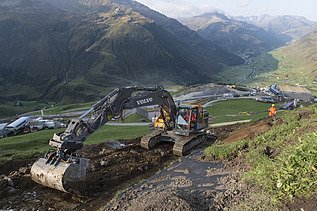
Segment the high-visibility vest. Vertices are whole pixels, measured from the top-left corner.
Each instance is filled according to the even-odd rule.
[[[269,110],[269,117],[272,117],[276,115],[277,111],[278,110],[274,107],[271,107]]]

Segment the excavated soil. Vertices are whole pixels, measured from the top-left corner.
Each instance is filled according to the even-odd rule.
[[[241,173],[247,168],[237,157],[234,162],[222,164],[214,160],[210,160],[203,155],[203,149],[214,142],[217,136],[217,142],[233,142],[241,139],[252,138],[266,131],[272,126],[267,120],[245,125],[224,127],[211,130],[215,136],[199,146],[188,156],[179,158],[172,155],[172,145],[168,144],[161,145],[156,149],[151,151],[140,148],[139,139],[117,142],[107,142],[100,144],[85,146],[80,155],[90,160],[86,186],[81,194],[70,194],[43,187],[30,180],[29,170],[35,159],[10,161],[0,164],[0,209],[37,210],[120,210],[221,210],[228,210],[242,199],[252,197],[253,188],[246,185],[240,180]],[[293,210],[295,205],[287,205],[284,210]]]
[[[120,190],[151,176],[157,171],[165,166],[175,158],[172,154],[171,150],[172,146],[168,144],[162,145],[156,149],[151,151],[141,148],[139,144],[139,140],[129,140],[131,141],[113,142],[109,142],[100,144],[85,146],[81,153],[82,156],[90,159],[90,163],[88,173],[86,187],[82,193],[78,194],[70,194],[43,187],[33,182],[30,177],[29,170],[35,159],[25,160],[17,160],[0,163],[0,209],[17,209],[30,210],[34,209],[41,210],[68,210],[72,209],[89,210],[96,210],[108,201]]]
[[[231,143],[240,140],[249,140],[253,139],[259,135],[264,133],[268,131],[272,126],[272,124],[270,120],[265,120],[263,121],[258,122],[254,123],[250,123],[240,127],[235,130],[234,130],[221,142],[224,143]]]

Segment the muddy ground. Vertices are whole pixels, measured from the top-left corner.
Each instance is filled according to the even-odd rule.
[[[255,189],[244,184],[240,179],[241,174],[249,167],[239,163],[239,158],[231,162],[222,164],[203,155],[203,149],[215,142],[232,142],[242,139],[252,138],[270,129],[271,125],[270,121],[262,121],[243,125],[211,129],[217,139],[211,138],[206,142],[195,148],[189,156],[180,158],[172,155],[172,145],[164,144],[151,151],[141,148],[139,144],[140,139],[116,142],[107,142],[100,144],[85,146],[80,153],[90,161],[85,191],[80,194],[73,194],[65,193],[38,185],[30,179],[29,170],[35,159],[9,161],[0,163],[0,209],[39,210],[139,210],[227,210],[245,198],[252,198],[252,193]],[[302,200],[297,203],[301,206],[290,204],[286,205],[285,210],[297,210],[293,207],[306,207],[299,204],[306,202]]]
[[[83,150],[79,153],[90,160],[85,191],[78,194],[73,194],[65,193],[38,185],[31,180],[29,172],[31,166],[37,159],[19,160],[9,161],[0,163],[0,209],[19,209],[30,210],[34,209],[43,210],[63,210],[67,209],[86,210],[95,210],[104,206],[113,198],[120,195],[123,190],[128,189],[146,179],[151,177],[163,169],[166,168],[179,159],[172,154],[172,144],[164,144],[151,151],[141,148],[139,144],[139,139],[116,142],[107,142],[100,144],[84,146]],[[213,129],[214,134],[221,140],[227,137],[231,133],[235,131],[238,126],[230,126],[221,128]],[[213,143],[216,139],[212,138],[201,145],[196,150],[200,151],[205,147]],[[182,176],[174,181],[176,183],[182,183]],[[207,163],[205,166],[211,165]]]
[[[35,159],[20,161],[11,161],[0,163],[0,175],[2,175],[0,179],[0,209],[20,209],[57,210],[74,209],[93,210],[97,209],[103,204],[109,200],[116,194],[118,190],[123,189],[138,181],[149,177],[175,159],[171,151],[171,145],[167,144],[159,146],[158,149],[150,151],[144,149],[139,146],[139,140],[122,141],[120,145],[116,142],[111,142],[94,145],[85,146],[81,153],[82,156],[90,159],[90,163],[89,167],[85,192],[80,195],[64,193],[53,189],[43,187],[33,182],[30,177],[29,168],[33,163]]]

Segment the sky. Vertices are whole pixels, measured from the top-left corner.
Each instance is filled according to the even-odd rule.
[[[170,17],[175,18],[186,18],[191,17],[205,13],[218,11],[226,14],[227,15],[240,16],[238,15],[246,16],[266,14],[273,15],[292,15],[303,16],[310,20],[317,21],[317,0],[135,0],[146,5],[152,9],[156,10]]]

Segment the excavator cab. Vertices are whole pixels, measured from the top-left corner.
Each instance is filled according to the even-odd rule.
[[[193,105],[195,106],[180,106],[178,109],[177,113],[177,117],[175,127],[175,134],[183,136],[188,136],[193,133],[196,133],[204,129],[208,126],[208,112],[204,110],[202,106],[198,105]]]
[[[208,112],[204,110],[202,106],[198,105],[192,106],[178,106],[175,116],[174,128],[161,130],[165,128],[157,128],[149,134],[141,138],[141,146],[147,149],[152,149],[160,143],[165,142],[173,142],[173,154],[178,156],[182,156],[188,154],[193,148],[201,143],[205,140],[207,135],[205,130],[208,126],[208,120],[209,116]],[[160,120],[159,116],[156,121]]]

